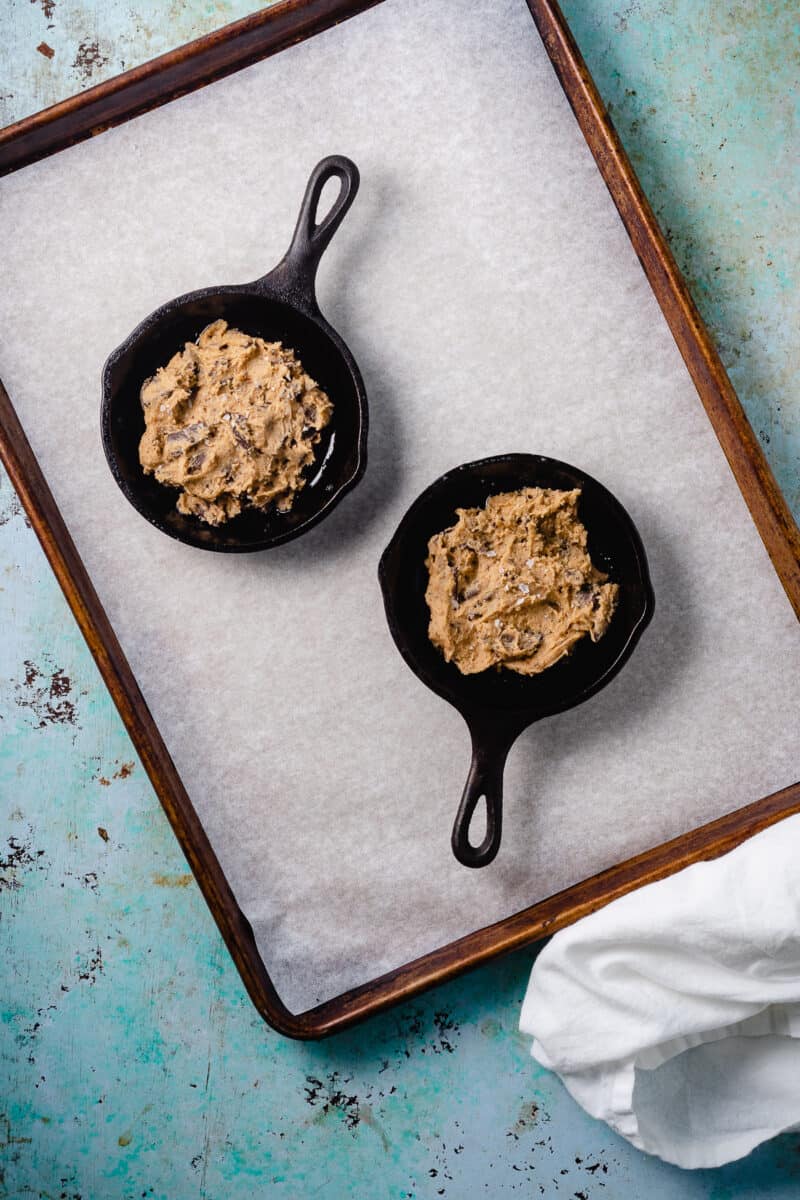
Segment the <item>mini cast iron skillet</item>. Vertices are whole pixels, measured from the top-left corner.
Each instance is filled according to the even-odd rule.
[[[520,733],[534,722],[584,702],[610,681],[626,662],[653,613],[654,601],[644,549],[631,519],[609,490],[573,466],[541,456],[513,453],[462,465],[440,477],[418,497],[402,520],[380,561],[379,574],[390,631],[407,664],[426,685],[454,706],[466,720],[472,739],[472,762],[452,833],[452,850],[464,866],[481,867],[493,861],[501,841],[503,772],[508,752]],[[490,495],[530,486],[567,490],[581,487],[579,514],[588,532],[588,549],[593,563],[620,586],[618,604],[606,634],[596,643],[584,637],[565,658],[537,676],[525,677],[506,669],[485,671],[471,676],[462,675],[428,639],[429,611],[424,597],[429,577],[425,565],[429,537],[455,524],[457,507],[482,507]],[[479,847],[469,843],[469,826],[480,797],[486,797],[487,831]]]
[[[310,176],[291,245],[275,270],[249,284],[206,288],[172,300],[147,317],[111,355],[104,368],[101,420],[103,447],[116,483],[140,514],[165,533],[192,546],[226,553],[264,550],[297,537],[320,521],[359,480],[365,471],[368,416],[366,394],[358,368],[346,345],[322,316],[315,296],[315,278],[319,261],[351,205],[360,183],[356,165],[341,155],[322,159]],[[323,432],[308,480],[288,513],[249,508],[217,529],[176,511],[177,491],[144,474],[137,451],[145,425],[139,397],[141,385],[208,324],[223,317],[230,326],[295,349],[309,375],[328,393],[334,405],[332,420]],[[317,209],[324,184],[333,177],[341,180],[341,190],[326,216],[317,224]]]

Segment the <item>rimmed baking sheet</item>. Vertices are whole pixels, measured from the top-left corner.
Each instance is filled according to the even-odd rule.
[[[642,271],[521,0],[471,4],[390,0],[356,19],[4,181],[0,370],[42,467],[282,998],[294,1011],[325,1000],[645,849],[786,785],[796,779],[798,626]],[[362,171],[362,191],[321,268],[321,308],[350,344],[366,380],[372,423],[368,476],[332,517],[299,542],[261,556],[222,559],[183,547],[150,529],[127,504],[107,472],[98,436],[99,372],[107,353],[158,303],[195,286],[252,279],[278,260],[288,240],[307,174],[317,159],[332,151],[350,154]],[[519,448],[573,461],[608,485],[632,513],[648,550],[657,600],[655,620],[621,677],[588,704],[524,734],[508,762],[505,845],[492,868],[469,873],[449,853],[449,830],[468,764],[468,737],[459,717],[423,688],[400,660],[387,632],[375,573],[379,554],[414,495],[441,471],[467,459]]]

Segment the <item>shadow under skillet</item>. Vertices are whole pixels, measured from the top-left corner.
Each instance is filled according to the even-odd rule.
[[[685,565],[665,535],[656,510],[645,513],[637,506],[637,523],[648,550],[653,586],[659,598],[651,628],[624,669],[606,688],[577,709],[567,711],[525,731],[508,758],[513,777],[507,800],[509,828],[513,827],[515,852],[504,859],[497,880],[498,891],[508,893],[509,901],[518,904],[521,890],[537,886],[529,853],[542,843],[541,814],[570,801],[563,788],[564,767],[579,746],[583,753],[613,740],[621,729],[635,729],[679,686],[696,651],[698,630],[691,598],[691,584]],[[611,854],[607,863],[593,863],[585,874],[592,874],[620,860],[621,854]],[[571,877],[554,880],[554,891],[577,881]],[[663,839],[653,834],[652,845]]]

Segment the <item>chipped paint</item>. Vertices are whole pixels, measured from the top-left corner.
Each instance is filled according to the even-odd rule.
[[[13,490],[6,488],[3,492],[0,502],[0,528],[11,521],[19,519],[23,521],[30,529],[30,523],[19,498]]]
[[[0,859],[0,891],[21,888],[26,874],[32,869],[43,870],[45,865],[40,861],[46,857],[46,851],[42,849],[32,849],[33,829],[29,828],[27,837],[23,839],[13,835],[7,838],[5,853]]]
[[[309,1106],[318,1110],[314,1119],[315,1123],[333,1113],[340,1117],[346,1129],[353,1133],[357,1130],[361,1119],[360,1113],[361,1105],[357,1095],[346,1092],[343,1088],[352,1082],[353,1076],[349,1075],[342,1080],[337,1070],[328,1075],[325,1082],[311,1075],[307,1076],[305,1090],[306,1102]]]
[[[97,946],[79,957],[77,979],[81,982],[85,982],[90,986],[95,986],[98,977],[104,970],[103,955],[101,945]]]

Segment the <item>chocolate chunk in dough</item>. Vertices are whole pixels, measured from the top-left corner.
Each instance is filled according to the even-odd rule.
[[[529,676],[547,669],[569,652],[578,640],[588,634],[594,642],[605,634],[615,610],[619,587],[593,566],[587,551],[587,534],[577,512],[580,489],[565,492],[550,489],[530,488],[489,497],[484,508],[458,509],[456,524],[429,539],[426,565],[430,576],[425,596],[430,611],[429,638],[463,674],[473,674],[497,665]]]
[[[334,410],[330,399],[309,376],[292,350],[228,327],[222,319],[206,327],[194,343],[189,343],[143,385],[140,396],[146,427],[139,446],[140,465],[160,482],[181,489],[176,504],[180,512],[194,515],[214,526],[240,513],[245,504],[264,509],[274,502],[279,512],[288,512],[305,483],[303,471],[314,460],[314,449]]]

